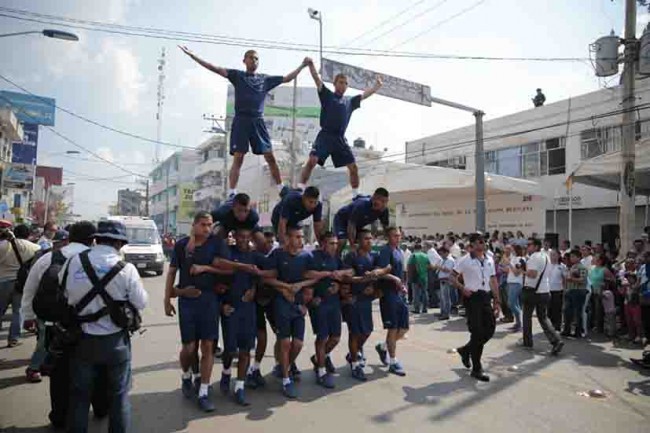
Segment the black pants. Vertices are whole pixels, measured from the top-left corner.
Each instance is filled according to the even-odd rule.
[[[470,339],[468,343],[459,349],[459,353],[469,353],[472,361],[473,371],[477,372],[482,371],[481,359],[484,346],[492,337],[495,331],[495,319],[491,304],[491,293],[484,291],[477,291],[464,300],[468,329],[470,333]]]
[[[53,359],[53,363],[52,370],[50,374],[50,390],[51,410],[49,414],[49,418],[52,424],[58,428],[66,426],[71,390],[71,376],[70,372],[71,354],[65,353]],[[106,415],[108,411],[108,403],[107,380],[106,371],[102,374],[98,375],[93,390],[92,403],[94,415],[101,418]]]
[[[564,291],[553,291],[549,293],[551,297],[550,302],[549,315],[551,322],[556,330],[560,330],[562,326],[563,307],[563,303]]]
[[[650,305],[641,305],[641,316],[643,329],[645,337],[645,338],[650,340]]]
[[[547,312],[551,297],[550,293],[536,293],[535,288],[524,287],[522,294],[523,314],[523,344],[527,347],[533,347],[532,324],[532,319],[533,313],[535,310],[539,322],[547,338],[552,345],[557,344],[560,340],[559,335],[548,317]]]

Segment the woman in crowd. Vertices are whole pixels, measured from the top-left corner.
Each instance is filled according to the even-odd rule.
[[[520,298],[523,286],[523,278],[525,262],[523,255],[523,250],[519,245],[515,245],[512,247],[514,250],[514,254],[510,254],[510,258],[508,270],[507,284],[508,300],[508,305],[514,317],[515,325],[510,329],[514,332],[518,332],[521,330],[522,322],[522,312]]]

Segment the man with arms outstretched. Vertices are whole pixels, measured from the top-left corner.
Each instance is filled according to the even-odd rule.
[[[180,46],[181,50],[191,58],[205,68],[229,80],[235,89],[235,115],[232,122],[230,140],[230,154],[234,156],[229,176],[230,195],[235,195],[241,169],[244,159],[244,155],[251,149],[254,154],[263,156],[268,164],[272,177],[281,192],[283,186],[280,172],[272,150],[271,140],[263,118],[265,97],[269,91],[283,83],[287,83],[295,79],[302,70],[311,62],[307,57],[299,67],[285,76],[270,76],[256,73],[259,63],[258,53],[252,49],[245,52],[243,62],[246,66],[246,71],[225,68],[216,66],[201,59],[186,47]]]

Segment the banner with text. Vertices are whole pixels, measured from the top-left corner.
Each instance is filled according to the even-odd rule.
[[[49,126],[55,126],[55,100],[51,98],[43,97],[36,95],[7,91],[0,91],[0,107],[11,107],[20,123],[30,123]]]
[[[12,145],[12,162],[16,163],[32,165],[36,165],[37,161],[38,130],[38,124],[24,123],[23,126],[24,136],[23,141],[13,142]]]

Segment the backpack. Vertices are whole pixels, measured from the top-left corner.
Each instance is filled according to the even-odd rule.
[[[42,277],[32,303],[34,312],[39,319],[49,322],[60,322],[66,320],[66,314],[69,310],[63,288],[59,281],[59,274],[65,263],[66,259],[61,251],[56,251],[52,253],[50,266],[47,268]]]
[[[19,264],[19,268],[17,274],[17,278],[15,283],[14,290],[22,295],[24,288],[33,260],[24,261],[19,253],[15,238],[10,239],[10,245]]]

